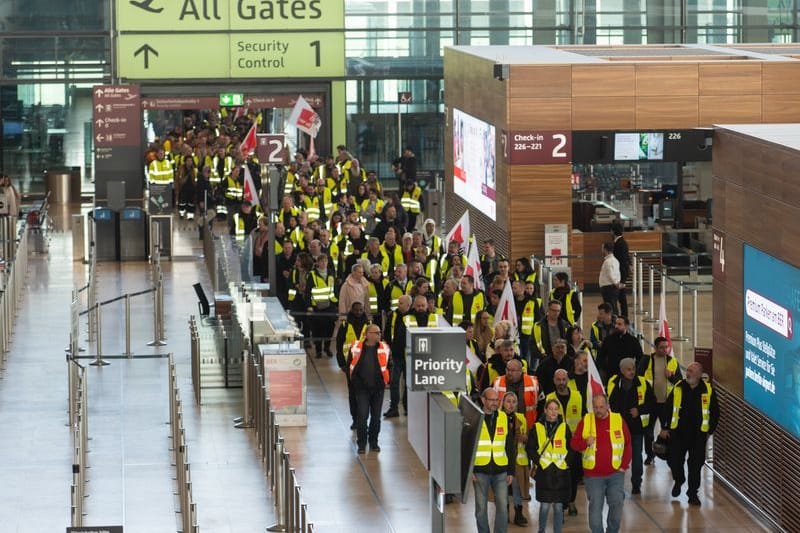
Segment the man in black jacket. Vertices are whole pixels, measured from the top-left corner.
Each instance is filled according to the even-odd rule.
[[[624,316],[616,317],[615,326],[615,332],[604,340],[597,358],[597,365],[600,372],[605,374],[602,377],[605,382],[618,372],[620,361],[627,357],[633,358],[637,364],[642,359],[643,355],[642,349],[639,340],[629,332],[629,322],[628,318]]]
[[[389,314],[384,331],[384,340],[390,345],[393,365],[392,366],[390,386],[390,406],[383,416],[387,418],[394,418],[399,416],[399,406],[401,398],[400,381],[405,372],[406,328],[404,318],[411,310],[412,299],[409,295],[399,296],[397,309]],[[403,390],[403,404],[407,411],[407,396]]]
[[[619,285],[618,296],[617,294],[621,315],[628,316],[628,307],[626,289],[625,285],[630,274],[630,265],[629,248],[627,243],[622,235],[623,229],[621,222],[615,221],[612,225],[611,230],[613,238],[613,254],[619,263],[621,281]]]
[[[355,429],[357,417],[357,401],[355,391],[351,385],[350,376],[347,366],[347,361],[349,354],[350,348],[355,342],[361,338],[367,325],[368,321],[361,302],[355,301],[352,305],[351,309],[344,320],[339,327],[336,340],[336,345],[337,361],[339,366],[345,374],[348,388],[348,392],[350,412],[352,419],[351,429]]]

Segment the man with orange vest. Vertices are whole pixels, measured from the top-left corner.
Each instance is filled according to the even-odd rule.
[[[381,411],[383,404],[385,387],[390,383],[389,365],[390,359],[390,349],[387,343],[380,341],[381,332],[380,327],[374,324],[367,325],[365,339],[356,341],[351,347],[349,364],[350,382],[356,396],[357,410],[356,425],[358,453],[365,454],[367,441],[372,451],[379,452],[378,438],[381,424]],[[366,426],[369,418],[369,427]]]
[[[349,404],[352,421],[351,430],[356,428],[357,414],[357,402],[355,392],[352,387],[350,381],[350,374],[348,370],[347,359],[351,346],[358,340],[363,338],[363,334],[368,322],[362,302],[354,301],[349,312],[339,327],[336,340],[336,347],[337,361],[340,367],[345,373],[348,390]]]
[[[522,362],[516,359],[511,359],[506,366],[506,374],[496,378],[493,385],[502,398],[507,391],[515,393],[518,399],[517,406],[517,411],[525,416],[527,427],[532,428],[536,421],[537,417],[537,409],[540,398],[540,391],[538,381],[536,377],[522,372]]]
[[[570,443],[572,449],[582,454],[585,488],[589,504],[588,518],[591,533],[619,533],[624,499],[624,486],[625,472],[631,463],[631,440],[628,428],[621,415],[610,411],[608,399],[605,395],[594,395],[592,399],[593,412],[586,414],[578,425]],[[606,528],[603,524],[603,508],[606,501],[609,507]]]

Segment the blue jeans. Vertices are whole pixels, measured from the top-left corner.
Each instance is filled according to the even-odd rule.
[[[632,462],[631,466],[632,470],[632,488],[641,487],[641,484],[643,472],[643,460],[642,456],[644,441],[644,434],[631,434],[632,452]]]
[[[512,497],[514,506],[517,507],[522,506],[522,502],[521,491],[519,483],[518,475],[515,475],[512,482]]]
[[[603,477],[596,477],[584,476],[585,489],[589,503],[588,519],[591,533],[619,533],[624,497],[624,472],[617,472],[609,476]],[[609,508],[606,528],[603,527],[603,508],[606,501]]]
[[[559,503],[552,503],[540,502],[538,533],[545,533],[548,518],[551,508],[553,509],[553,533],[561,533],[563,524],[563,504]]]
[[[488,495],[490,486],[494,492],[495,506],[496,510],[495,517],[494,533],[506,533],[508,526],[508,485],[506,479],[506,472],[494,475],[479,473],[474,473],[475,481],[473,482],[475,493],[475,514],[478,533],[490,533],[488,518]]]

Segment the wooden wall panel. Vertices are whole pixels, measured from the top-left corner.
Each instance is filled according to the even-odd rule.
[[[570,97],[572,90],[572,68],[568,65],[511,65],[509,80],[509,98],[551,98]]]
[[[640,129],[666,129],[695,128],[699,121],[698,96],[637,96],[635,100],[635,128]]]
[[[604,242],[612,240],[610,232],[583,232],[573,234],[570,255],[580,255],[584,257],[579,261],[569,260],[572,268],[572,278],[579,283],[581,287],[588,286],[596,288],[598,284],[598,278],[603,259],[601,251],[601,247]],[[662,251],[662,233],[653,231],[644,231],[625,233],[625,238],[628,243],[630,252],[647,251]]]
[[[766,94],[762,96],[762,118],[764,123],[787,123],[800,122],[800,94]]]
[[[634,103],[634,97],[574,97],[572,108],[572,120],[573,130],[587,130],[598,129],[602,130],[627,129],[632,129],[636,127]]]
[[[790,94],[795,95],[800,95],[800,61],[792,62],[764,62],[762,65],[762,91],[764,95]]]
[[[762,121],[761,100],[761,95],[740,95],[725,96],[699,96],[699,126],[709,127],[715,124],[759,123]]]
[[[699,94],[699,74],[698,65],[683,63],[679,64],[639,64],[635,65],[636,85],[636,96],[690,96]]]
[[[714,63],[706,64],[702,62],[699,66],[699,87],[701,96],[755,94],[761,95],[761,62],[727,62],[725,63]]]
[[[563,130],[572,131],[572,98],[510,98],[508,102],[508,131],[536,129]]]
[[[635,66],[631,64],[627,65],[597,64],[590,65],[572,65],[572,97],[597,96],[635,96]]]

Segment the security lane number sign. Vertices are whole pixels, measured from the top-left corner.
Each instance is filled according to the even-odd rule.
[[[119,32],[117,47],[119,76],[127,79],[200,78],[272,78],[279,77],[310,78],[343,76],[345,72],[344,49],[344,0],[117,0],[117,25]]]

